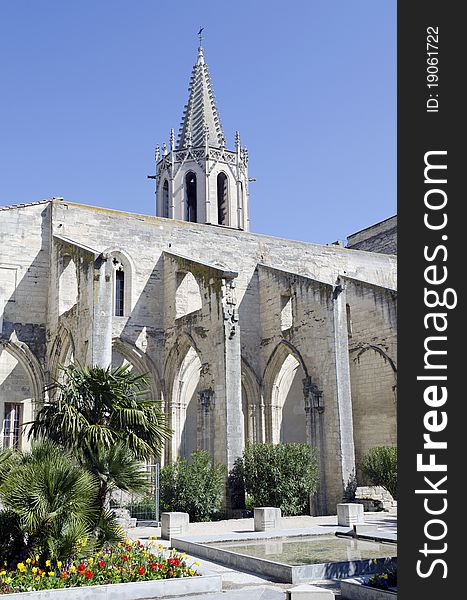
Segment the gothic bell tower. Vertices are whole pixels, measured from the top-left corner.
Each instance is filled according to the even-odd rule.
[[[235,150],[228,150],[222,127],[216,106],[207,64],[205,63],[203,48],[200,44],[197,61],[193,68],[190,81],[188,102],[185,107],[177,141],[173,129],[171,129],[169,147],[164,143],[161,148],[156,145],[156,215],[173,219],[222,226],[249,231],[248,202],[248,153],[246,148],[241,147],[239,133],[235,137]]]

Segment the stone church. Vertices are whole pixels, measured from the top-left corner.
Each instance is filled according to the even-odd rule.
[[[74,362],[103,365],[130,363],[135,371],[148,374],[152,398],[161,399],[174,433],[161,460],[167,462],[203,448],[230,468],[248,442],[308,442],[319,449],[320,480],[315,509],[318,514],[332,512],[369,447],[396,444],[396,290],[395,217],[349,237],[348,247],[298,242],[249,232],[249,198],[248,153],[237,134],[231,150],[224,136],[201,46],[189,85],[189,95],[177,140],[172,129],[169,144],[156,149],[156,217],[67,202],[60,198],[0,208],[0,447],[28,447],[22,424],[32,419],[46,382],[61,376],[59,366]]]

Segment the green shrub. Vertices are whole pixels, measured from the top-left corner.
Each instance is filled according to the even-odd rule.
[[[224,465],[214,463],[209,453],[205,451],[196,451],[191,454],[191,464],[185,459],[178,459],[175,463],[164,466],[161,471],[160,490],[160,502],[162,511],[179,511],[189,513],[191,521],[207,521],[220,512],[224,496],[226,469]]]
[[[361,466],[362,471],[372,485],[381,486],[391,493],[395,500],[397,497],[397,447],[388,447],[379,447],[371,448],[363,459]]]
[[[318,480],[318,467],[315,449],[306,444],[294,443],[286,444],[255,444],[246,447],[243,455],[242,464],[235,467],[237,473],[243,472],[245,490],[253,506],[259,507],[264,506],[280,507],[284,515],[292,515],[309,514],[310,497],[315,493]]]

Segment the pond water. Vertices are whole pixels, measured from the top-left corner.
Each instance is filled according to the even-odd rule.
[[[331,535],[322,535],[296,538],[282,538],[267,540],[250,540],[242,542],[230,542],[216,543],[215,547],[236,553],[264,559],[293,566],[336,562],[362,560],[397,556],[397,545]]]

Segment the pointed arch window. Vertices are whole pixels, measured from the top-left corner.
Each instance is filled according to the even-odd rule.
[[[122,266],[119,266],[115,273],[115,316],[124,316],[125,312],[124,313],[125,283],[125,274]]]
[[[162,216],[168,218],[169,216],[169,184],[167,178],[164,182],[163,186],[162,201]]]
[[[192,172],[188,172],[185,177],[186,210],[186,220],[190,222],[197,222],[197,181],[196,174]]]
[[[226,174],[222,172],[220,172],[217,177],[217,198],[218,220],[218,224],[223,225],[228,225],[228,184],[228,180]]]

